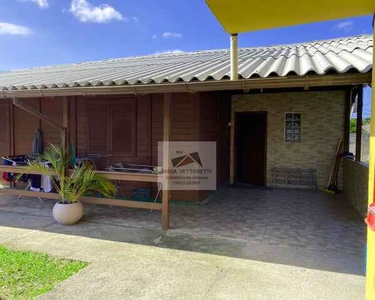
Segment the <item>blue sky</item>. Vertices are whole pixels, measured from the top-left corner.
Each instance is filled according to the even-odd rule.
[[[210,49],[229,48],[229,38],[211,13],[203,0],[163,0],[159,1],[149,0],[6,0],[7,4],[0,5],[0,69],[13,69],[96,60],[111,58],[150,54],[168,51],[192,51]],[[239,45],[243,47],[290,43],[333,38],[368,33],[372,32],[370,16],[347,19],[244,34],[239,35]]]

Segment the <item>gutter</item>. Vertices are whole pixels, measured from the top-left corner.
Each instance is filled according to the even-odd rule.
[[[282,77],[255,78],[235,80],[224,80],[196,82],[169,83],[163,84],[143,84],[133,85],[111,86],[72,87],[35,89],[7,90],[0,91],[0,98],[19,98],[73,96],[85,96],[126,94],[138,95],[162,93],[179,93],[184,92],[192,93],[210,91],[239,90],[246,92],[253,89],[293,88],[301,87],[307,90],[311,87],[332,86],[339,86],[362,85],[371,84],[372,73],[347,73],[345,74],[321,75],[311,75],[299,76],[295,75]]]

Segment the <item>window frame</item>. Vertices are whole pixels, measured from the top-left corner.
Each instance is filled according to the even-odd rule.
[[[302,113],[297,111],[295,112],[288,111],[284,113],[284,133],[283,140],[284,138],[284,143],[301,143],[302,139]],[[294,120],[294,116],[295,114],[299,114],[300,116],[300,121],[299,136],[299,140],[297,141],[293,139],[290,141],[287,140],[286,137],[287,132],[285,131],[287,130],[286,126],[287,118],[287,114],[292,114],[292,120]]]
[[[115,156],[132,157],[136,157],[137,145],[137,128],[138,124],[137,119],[137,108],[138,102],[136,97],[126,97],[122,98],[105,98],[89,100],[86,107],[86,142],[86,153],[96,155],[101,155],[99,154]],[[116,151],[113,148],[113,132],[112,107],[118,105],[125,104],[126,102],[131,103],[132,109],[130,117],[132,121],[132,128],[131,147],[131,151]],[[107,121],[106,128],[106,151],[100,151],[91,149],[90,134],[90,123],[91,119],[90,106],[94,104],[105,104],[107,107],[107,111],[103,114],[106,114]]]
[[[109,151],[112,155],[119,156],[136,157],[137,133],[137,98],[125,98],[123,99],[117,99],[109,100],[109,112],[108,110],[109,116]],[[113,107],[119,105],[125,104],[126,102],[132,106],[130,117],[132,125],[131,130],[131,149],[129,152],[121,151],[116,151],[113,146],[114,146],[113,139],[113,125],[114,121],[112,113],[113,113]]]
[[[98,155],[110,155],[110,137],[109,108],[109,104],[107,99],[97,99],[91,100],[91,99],[87,101],[86,108],[86,148],[87,146],[86,152],[87,154]],[[91,117],[92,119],[91,110],[91,106],[93,105],[105,105],[107,106],[107,110],[104,114],[105,114],[107,119],[106,130],[106,150],[102,151],[92,149],[91,130]]]

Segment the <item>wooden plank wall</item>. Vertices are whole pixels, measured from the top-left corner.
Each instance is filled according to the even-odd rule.
[[[77,156],[85,157],[89,157],[93,159],[99,169],[104,169],[108,166],[120,162],[129,163],[150,165],[152,164],[151,149],[151,95],[142,96],[138,97],[125,95],[127,96],[108,96],[86,97],[76,97],[76,114],[77,124],[76,128]],[[114,155],[108,158],[92,155],[89,150],[89,143],[88,136],[90,120],[88,109],[89,103],[106,103],[106,101],[119,101],[127,99],[133,99],[136,103],[136,142],[134,155],[128,156],[118,155]],[[121,182],[121,189],[125,196],[131,196],[132,190],[138,188],[152,187],[150,183],[125,182]],[[91,122],[95,122],[95,120],[91,120]]]
[[[230,128],[229,124],[231,119],[231,94],[219,93],[217,94],[218,108],[218,120],[217,127],[218,125],[217,148],[217,184],[218,188],[230,181]]]
[[[88,145],[86,141],[87,123],[86,121],[87,117],[87,101],[88,101],[86,97],[76,97],[76,118],[77,122],[76,129],[76,147],[77,155],[86,156],[87,154],[87,147]]]
[[[61,97],[54,98],[40,98],[40,112],[56,122],[58,124],[62,126],[62,114],[63,102]],[[61,138],[61,133],[59,129],[47,123],[42,121],[40,129],[41,128],[43,139],[43,149],[47,148],[49,144],[54,144],[59,146]]]
[[[31,154],[32,148],[32,142],[36,131],[40,126],[40,120],[34,116],[21,109],[17,107],[14,107],[14,137],[15,155]],[[31,99],[23,99],[22,102],[23,102],[31,107],[40,111],[40,98],[33,98]]]
[[[11,154],[11,150],[10,129],[10,124],[11,120],[10,113],[10,102],[3,99],[0,103],[0,129],[1,127],[0,134],[0,156],[3,156]]]
[[[151,104],[152,105],[151,124],[152,124],[151,129],[151,149],[152,161],[152,165],[161,165],[162,163],[161,158],[158,163],[158,142],[163,141],[163,94],[153,94]]]
[[[119,162],[152,165],[158,165],[158,142],[163,140],[163,94],[154,94],[153,95],[135,96],[123,95],[125,96],[69,97],[69,137],[75,147],[77,156],[89,157],[88,127],[89,123],[88,106],[89,101],[105,101],[109,99],[119,100],[133,98],[136,102],[136,150],[133,156],[115,156],[108,158],[93,157],[99,169],[103,169],[107,166]],[[174,93],[171,100],[171,141],[218,141],[218,159],[225,160],[229,155],[229,142],[226,133],[229,120],[225,119],[230,109],[225,99],[221,101],[216,94],[210,93],[195,94],[185,93]],[[60,144],[60,132],[54,128],[19,108],[12,106],[10,101],[4,100],[0,105],[0,126],[5,129],[0,137],[0,151],[2,155],[15,154],[31,154],[32,141],[37,128],[41,128],[45,148],[49,143]],[[62,125],[62,114],[63,98],[57,97],[53,98],[42,98],[22,99],[24,103],[36,109],[51,118],[58,123]],[[172,191],[171,200],[199,201],[208,194],[197,191]],[[143,187],[151,187],[151,183],[123,182],[121,187],[126,196],[130,196],[133,189]],[[227,170],[225,166],[218,174],[218,183],[220,184],[226,180],[224,173],[229,174],[229,160]],[[11,128],[12,119],[14,123],[14,153],[10,153],[12,149]],[[15,115],[10,114],[12,108]],[[156,190],[155,184],[152,190]]]
[[[206,92],[208,93],[200,93],[197,105],[198,105],[198,114],[199,120],[198,122],[199,126],[197,130],[197,141],[216,141],[218,132],[217,131],[217,103],[216,94]],[[212,191],[202,190],[197,192],[197,200],[202,200],[206,198]]]
[[[173,93],[171,101],[171,141],[195,141],[197,137],[197,132],[199,124],[199,118],[197,114],[198,94],[182,93]],[[198,201],[199,199],[198,191],[171,191],[171,200]]]
[[[32,143],[33,138],[36,131],[39,127],[41,129],[43,138],[43,148],[45,149],[49,143],[56,144],[60,144],[60,131],[52,126],[44,122],[23,110],[17,107],[14,107],[14,155],[29,154],[31,153]],[[48,116],[59,124],[62,124],[62,98],[33,98],[31,99],[23,99],[22,102]]]
[[[217,93],[208,92],[204,93],[200,93],[199,102],[199,124],[197,140],[202,141],[216,141],[217,171],[217,188],[219,188],[229,180],[230,156],[230,128],[228,124],[230,121],[230,96],[223,93]],[[198,191],[198,200],[203,200],[214,191],[206,191]]]

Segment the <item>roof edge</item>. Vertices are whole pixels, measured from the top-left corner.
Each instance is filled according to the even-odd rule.
[[[66,96],[86,96],[105,95],[128,94],[138,95],[164,93],[170,93],[185,92],[192,93],[209,91],[242,90],[246,92],[253,89],[296,88],[300,87],[307,90],[311,87],[328,86],[333,86],[366,85],[371,83],[372,76],[369,71],[368,73],[354,73],[323,75],[310,75],[300,76],[296,75],[281,77],[253,78],[237,80],[234,81],[230,80],[193,82],[158,84],[119,86],[78,87],[65,88],[10,90],[6,90],[0,91],[0,98],[6,99],[17,98],[51,97]]]

